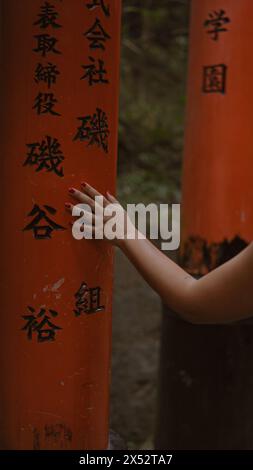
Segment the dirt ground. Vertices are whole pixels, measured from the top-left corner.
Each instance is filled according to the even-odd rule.
[[[129,449],[152,449],[153,445],[155,421],[157,402],[157,394],[159,351],[161,316],[161,305],[160,298],[149,287],[124,255],[116,248],[115,259],[115,271],[113,317],[113,343],[112,366],[111,407],[111,428],[122,436],[125,440]]]

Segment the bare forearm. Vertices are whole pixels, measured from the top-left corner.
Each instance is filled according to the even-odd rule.
[[[188,274],[159,250],[147,239],[124,240],[120,247],[148,283],[160,296],[167,305],[185,319],[194,323],[225,323],[249,317],[253,315],[253,298],[252,294],[253,274],[253,244],[231,260],[209,273],[200,280],[196,280]]]
[[[158,249],[147,239],[137,239],[129,240],[125,239],[120,245],[120,248],[133,264],[147,282],[158,294],[169,307],[184,316],[191,322],[191,318],[188,311],[189,291],[191,284],[197,282],[194,278],[187,273]]]
[[[253,243],[232,259],[209,273],[199,280],[196,280],[188,274],[159,250],[147,239],[115,239],[114,244],[117,244],[128,257],[151,287],[155,290],[170,308],[189,321],[196,323],[223,323],[250,317],[253,313]],[[110,204],[116,204],[124,211],[117,200],[107,192],[107,197],[103,196],[96,190],[85,182],[81,191],[70,187],[69,193],[78,201],[89,205],[93,213],[91,226],[87,227],[92,235],[95,230],[96,217],[94,213],[95,198],[99,195],[99,200],[102,198],[105,207]],[[72,213],[73,206],[67,202],[66,207]],[[104,215],[103,224],[107,223],[108,214]]]

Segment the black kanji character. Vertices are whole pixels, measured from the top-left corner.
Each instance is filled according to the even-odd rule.
[[[35,103],[33,107],[37,112],[38,115],[46,114],[50,114],[60,116],[62,115],[53,109],[56,103],[58,102],[53,93],[39,93],[35,99]]]
[[[57,75],[61,74],[60,73],[56,65],[55,65],[51,63],[49,61],[47,65],[43,65],[40,63],[38,63],[35,72],[34,80],[37,83],[43,82],[47,84],[48,88],[50,88],[52,84],[55,84],[56,82]]]
[[[78,131],[73,140],[88,141],[88,146],[95,144],[99,147],[102,147],[105,152],[108,153],[108,137],[110,133],[108,125],[108,121],[105,112],[98,107],[93,115],[89,115],[82,117],[77,118],[81,121],[81,125],[78,129]]]
[[[219,33],[228,31],[226,30],[228,29],[224,27],[225,24],[230,23],[230,20],[226,15],[225,11],[221,9],[222,10],[210,12],[208,16],[210,17],[204,22],[204,27],[209,28],[211,29],[207,29],[207,33],[211,36],[213,40],[217,41],[219,38]]]
[[[41,12],[38,16],[39,18],[35,23],[34,21],[34,25],[38,25],[40,28],[45,29],[49,26],[51,26],[54,28],[61,28],[62,26],[56,22],[57,19],[59,15],[57,11],[55,9],[54,5],[51,5],[46,1],[44,5],[41,6]]]
[[[41,35],[36,35],[33,37],[37,39],[37,47],[32,50],[35,52],[40,53],[44,58],[48,53],[52,52],[56,54],[61,54],[61,52],[55,48],[56,44],[59,41],[55,38],[47,34],[39,34]]]
[[[105,1],[103,0],[88,0],[91,2],[86,5],[89,10],[92,10],[98,7],[102,8],[103,11],[106,16],[110,16],[110,10],[109,5],[107,6],[105,5]]]
[[[82,314],[88,314],[95,313],[101,311],[105,309],[104,305],[101,305],[100,302],[101,288],[97,287],[89,288],[85,282],[82,282],[81,286],[75,295],[76,302],[75,303],[75,308],[74,312],[76,316],[80,316]]]
[[[38,142],[27,144],[28,149],[27,158],[22,166],[30,165],[31,166],[37,166],[36,171],[37,172],[44,170],[48,172],[54,172],[58,176],[63,177],[63,168],[61,167],[59,168],[60,163],[64,160],[64,156],[61,150],[61,146],[57,139],[49,136],[45,136],[47,137],[39,143]]]
[[[32,340],[33,333],[36,332],[37,334],[37,341],[39,342],[54,341],[55,339],[56,331],[62,329],[61,327],[57,326],[50,321],[51,317],[55,317],[59,314],[55,310],[49,309],[48,311],[50,315],[46,315],[46,309],[42,307],[36,316],[36,311],[33,307],[29,306],[27,308],[31,313],[27,315],[23,315],[22,317],[26,322],[25,326],[21,330],[27,331],[27,339]]]
[[[227,66],[224,64],[217,64],[219,65],[204,66],[203,69],[203,82],[202,91],[205,93],[220,93],[224,94],[226,91],[226,86]]]
[[[80,78],[83,79],[88,79],[88,82],[91,87],[94,84],[102,83],[106,84],[110,82],[105,78],[107,72],[104,66],[104,61],[99,59],[98,58],[98,63],[96,67],[96,61],[93,57],[89,57],[91,64],[87,65],[82,65],[82,67],[85,71],[85,74]]]
[[[57,210],[47,205],[42,206],[47,210],[42,209],[35,203],[32,211],[28,214],[29,218],[35,216],[33,220],[25,227],[24,227],[23,231],[28,231],[32,230],[33,232],[34,238],[39,240],[46,239],[51,239],[51,235],[53,231],[65,230],[65,228],[51,220],[46,213],[55,214]],[[40,224],[42,220],[45,223]]]
[[[84,35],[90,42],[90,48],[93,49],[97,49],[99,48],[105,50],[105,46],[104,45],[107,40],[111,38],[110,37],[106,32],[102,26],[100,21],[97,17],[95,21],[95,22],[91,28],[86,32],[85,31]]]

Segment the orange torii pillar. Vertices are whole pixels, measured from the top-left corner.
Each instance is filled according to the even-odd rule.
[[[253,0],[191,0],[191,13],[188,88],[183,181],[182,224],[180,263],[187,271],[196,277],[200,277],[232,257],[252,241],[253,199],[252,177],[253,173],[252,120],[253,87],[252,30]],[[227,325],[191,325],[179,319],[171,312],[165,311],[163,319],[159,411],[157,433],[157,447],[176,449],[252,449],[253,421],[253,374],[253,325],[251,319]]]
[[[111,247],[103,241],[74,240],[68,215],[63,205],[68,199],[68,188],[79,187],[81,182],[87,181],[103,193],[107,190],[114,192],[116,175],[121,3],[117,0],[73,0],[69,1],[51,0],[1,0],[1,7],[1,214],[1,284],[0,291],[1,313],[1,372],[0,412],[1,420],[0,449],[107,449],[108,439],[113,255]]]

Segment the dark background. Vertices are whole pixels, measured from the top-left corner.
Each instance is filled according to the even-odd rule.
[[[143,202],[166,203],[170,204],[180,202],[180,179],[181,175],[186,91],[189,13],[190,0],[123,0],[121,71],[121,81],[118,176],[118,197],[123,204]],[[125,439],[129,447],[135,449],[153,449],[153,444],[156,412],[161,314],[160,298],[149,288],[124,256],[116,249],[113,321],[113,356],[111,402],[111,427]]]

